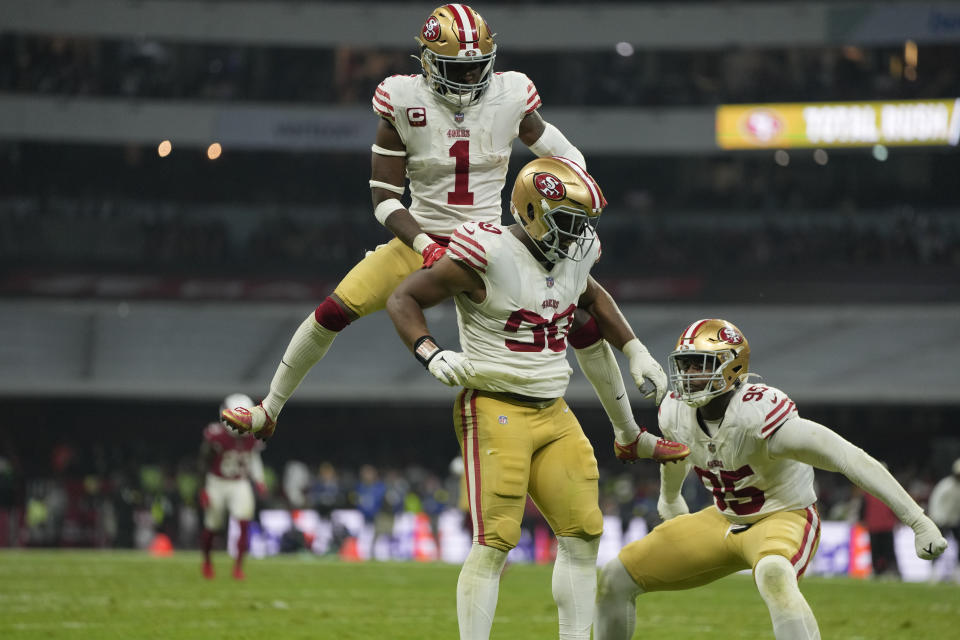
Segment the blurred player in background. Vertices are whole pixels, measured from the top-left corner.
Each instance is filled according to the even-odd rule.
[[[380,83],[373,97],[373,110],[380,118],[372,155],[371,191],[376,218],[397,237],[369,254],[348,273],[331,295],[306,318],[294,334],[273,377],[268,395],[253,410],[227,408],[223,418],[235,428],[269,438],[282,408],[312,367],[323,358],[338,333],[356,319],[383,309],[390,293],[411,272],[431,266],[443,253],[453,231],[465,221],[501,223],[501,196],[514,139],[518,138],[538,156],[563,156],[585,167],[583,155],[557,128],[544,121],[537,110],[542,104],[535,86],[525,74],[512,71],[493,73],[497,48],[490,28],[477,12],[465,4],[449,4],[436,8],[424,22],[418,35],[422,75],[394,75]],[[668,385],[662,369],[637,340],[623,349],[631,361],[631,374],[646,396],[661,399]],[[588,342],[574,343],[580,361],[591,360],[584,370],[595,386],[607,384],[592,377],[588,369],[613,356],[597,334]],[[409,209],[397,199],[405,193],[405,178],[409,178],[411,201]],[[637,443],[620,440],[627,447]]]
[[[489,222],[466,222],[454,231],[446,254],[431,269],[418,271],[401,283],[388,300],[387,309],[403,341],[431,374],[447,385],[464,387],[457,397],[453,418],[465,463],[468,495],[473,523],[473,544],[458,579],[457,608],[461,639],[488,639],[496,607],[500,575],[509,551],[516,546],[528,492],[557,537],[558,547],[553,576],[553,595],[558,607],[560,639],[589,639],[596,591],[596,562],[603,518],[598,503],[598,470],[592,447],[563,398],[571,372],[566,356],[567,339],[577,307],[589,310],[611,342],[620,347],[637,339],[607,294],[588,274],[601,253],[594,227],[606,202],[596,182],[578,164],[564,158],[540,158],[523,167],[513,189],[511,208],[517,224],[505,227]],[[422,310],[452,297],[456,302],[462,352],[444,350],[431,335]],[[640,431],[636,424],[632,450],[617,452],[624,459],[652,458],[661,462],[685,458],[687,448]],[[604,376],[623,381],[615,359]]]
[[[935,522],[947,532],[952,533],[954,539],[954,543],[960,545],[960,457],[952,463],[951,474],[938,481],[931,492],[928,505],[930,516]],[[952,576],[955,582],[960,583],[960,558],[958,558]]]
[[[923,559],[936,558],[947,546],[941,532],[881,463],[828,428],[800,417],[794,404],[783,391],[748,378],[750,351],[746,338],[733,324],[719,318],[695,321],[683,333],[669,359],[669,373],[674,391],[661,404],[659,423],[665,437],[690,445],[690,457],[680,465],[661,466],[661,491],[657,509],[664,521],[645,537],[624,547],[601,571],[595,632],[596,640],[627,640],[633,637],[636,617],[635,598],[649,591],[690,589],[744,569],[751,569],[757,587],[769,610],[776,639],[820,638],[819,626],[797,583],[811,561],[819,541],[820,519],[815,506],[814,467],[843,474],[864,490],[882,499],[915,534],[916,554]],[[680,490],[691,463],[716,503],[690,515]]]
[[[244,579],[242,564],[249,541],[249,525],[254,516],[255,504],[252,482],[260,495],[265,495],[264,472],[260,452],[264,445],[252,435],[238,433],[218,421],[210,423],[204,431],[204,438],[201,448],[202,460],[206,471],[205,484],[201,494],[201,503],[204,513],[201,546],[203,557],[203,575],[210,580],[215,576],[211,556],[215,533],[225,530],[226,519],[228,515],[237,520],[240,530],[232,576],[237,579]],[[227,407],[252,407],[254,403],[250,397],[243,394],[233,394],[224,399],[220,411]]]

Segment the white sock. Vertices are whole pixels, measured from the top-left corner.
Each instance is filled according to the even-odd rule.
[[[500,576],[508,554],[496,548],[474,544],[463,565],[457,582],[457,615],[461,640],[488,640],[496,608]]]
[[[603,567],[599,576],[594,634],[594,640],[630,640],[634,633],[636,622],[636,610],[635,599],[643,592],[626,570],[619,558],[614,558]]]
[[[759,591],[767,606],[770,613],[775,639],[780,640],[820,640],[820,634],[817,622],[812,611],[799,589],[796,573],[791,563],[785,557],[777,555],[768,555],[760,559],[754,568],[754,578]]]
[[[617,442],[628,444],[636,438],[639,430],[635,421],[626,391],[621,372],[612,349],[604,339],[582,349],[574,349],[577,360],[585,376],[593,387],[612,424]]]
[[[558,608],[560,640],[589,640],[596,605],[597,571],[596,566],[599,543],[599,537],[589,541],[567,536],[557,537],[558,547],[552,578],[552,588],[553,596]]]
[[[262,403],[269,416],[276,420],[286,402],[312,367],[323,358],[338,333],[325,328],[317,323],[312,312],[300,325],[291,339],[271,382],[270,391]]]

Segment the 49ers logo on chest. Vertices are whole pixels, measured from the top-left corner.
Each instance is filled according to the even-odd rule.
[[[533,180],[534,185],[539,193],[548,199],[556,201],[562,200],[566,196],[565,187],[561,180],[552,174],[543,172],[535,174]]]
[[[437,18],[431,15],[426,21],[421,31],[424,40],[431,42],[435,41],[440,37],[441,27]]]

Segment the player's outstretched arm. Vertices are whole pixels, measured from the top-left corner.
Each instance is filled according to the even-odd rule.
[[[387,300],[386,309],[397,331],[404,343],[421,363],[439,380],[450,386],[463,385],[474,372],[472,365],[464,354],[443,349],[430,334],[423,310],[462,292],[477,295],[485,291],[482,280],[476,273],[461,263],[443,257],[431,269],[414,272],[399,285]]]
[[[596,320],[601,336],[613,346],[619,349],[628,357],[631,374],[637,386],[645,398],[653,398],[658,406],[667,392],[668,384],[666,375],[659,363],[650,355],[647,349],[636,336],[611,295],[590,276],[584,293],[578,303],[578,308],[586,310]]]
[[[384,119],[380,119],[375,142],[371,149],[371,178],[369,182],[375,217],[398,238],[423,256],[425,268],[429,267],[444,254],[444,247],[435,242],[424,232],[408,210],[399,199],[405,192],[406,174],[406,148],[399,134],[392,124]]]
[[[879,461],[823,425],[800,417],[794,417],[785,422],[770,439],[768,447],[771,455],[778,458],[791,458],[824,470],[842,473],[855,484],[880,499],[893,511],[902,522],[914,530],[916,554],[922,559],[932,559],[943,553],[947,544],[941,532],[929,517],[924,514],[922,509]]]

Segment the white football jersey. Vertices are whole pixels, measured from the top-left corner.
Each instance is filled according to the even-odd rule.
[[[599,238],[592,242],[581,260],[561,259],[548,271],[507,227],[485,222],[463,224],[453,232],[447,252],[448,256],[469,266],[481,277],[486,287],[486,299],[477,305],[464,294],[455,296],[462,349],[475,367],[477,376],[468,383],[472,388],[521,394],[541,398],[559,398],[565,393],[572,370],[566,359],[567,336],[579,298],[585,291],[590,270],[601,254]]]
[[[406,146],[407,175],[411,194],[410,212],[424,230],[434,235],[449,236],[460,223],[475,220],[499,224],[501,220],[501,192],[504,185],[513,141],[518,137],[520,120],[541,105],[535,85],[522,73],[510,71],[494,74],[479,101],[460,110],[440,99],[428,86],[423,75],[390,76],[377,87],[372,101],[374,112],[392,122]]]
[[[795,405],[785,393],[773,387],[746,382],[735,390],[715,435],[711,437],[699,423],[696,409],[681,402],[672,392],[663,400],[659,412],[659,424],[664,437],[688,445],[691,451],[688,460],[714,499],[717,508],[733,523],[752,523],[771,513],[808,507],[816,501],[813,469],[810,465],[790,459],[772,459],[768,452],[768,440],[785,422],[798,415]]]

